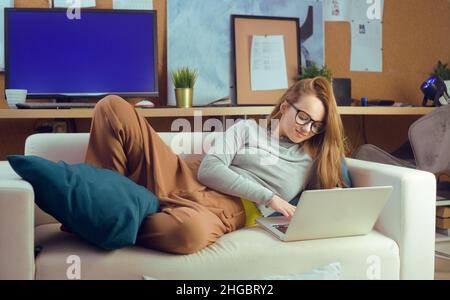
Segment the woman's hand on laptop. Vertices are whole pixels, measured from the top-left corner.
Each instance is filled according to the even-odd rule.
[[[292,205],[288,202],[276,195],[275,194],[267,206],[276,211],[282,214],[290,220],[292,217],[295,211],[296,207]]]

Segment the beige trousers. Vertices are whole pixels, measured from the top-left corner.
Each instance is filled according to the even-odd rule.
[[[89,142],[85,162],[95,166],[114,170],[126,176],[138,184],[144,186],[155,194],[160,199],[160,212],[147,216],[142,223],[138,234],[137,243],[142,246],[167,252],[181,254],[193,253],[213,243],[221,236],[244,226],[245,222],[245,214],[241,200],[237,197],[224,194],[211,189],[201,184],[197,179],[197,171],[200,164],[198,160],[184,160],[172,152],[147,121],[137,113],[133,106],[118,96],[107,96],[98,102],[94,110]]]

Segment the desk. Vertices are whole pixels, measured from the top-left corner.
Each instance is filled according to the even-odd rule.
[[[205,107],[183,108],[159,108],[137,109],[140,115],[144,117],[193,117],[195,112],[201,112],[202,116],[246,116],[269,115],[274,106],[236,106],[234,107]],[[0,109],[0,119],[38,119],[61,118],[67,118],[86,119],[92,117],[93,109],[4,109]],[[338,107],[338,111],[342,115],[364,116],[365,115],[383,115],[387,116],[402,115],[423,115],[435,109],[432,107],[355,107],[350,106],[348,107]]]
[[[338,111],[342,116],[347,138],[349,142],[351,151],[361,144],[369,142],[381,146],[388,140],[391,145],[387,145],[383,148],[388,151],[394,149],[406,137],[409,124],[422,115],[431,112],[435,108],[415,107],[364,107],[353,106],[349,107],[338,107]],[[25,139],[34,132],[34,126],[39,119],[68,119],[76,123],[77,132],[88,132],[94,109],[0,109],[0,160],[4,160],[7,155],[23,153]],[[141,116],[152,119],[151,123],[157,131],[170,131],[172,121],[177,118],[185,118],[192,122],[195,113],[201,112],[201,117],[205,119],[217,117],[221,118],[223,123],[225,119],[239,117],[263,117],[271,113],[273,106],[237,106],[233,107],[206,107],[182,108],[160,108],[136,109]],[[378,116],[382,116],[383,120],[372,120]],[[370,133],[370,138],[368,139],[366,131]],[[391,125],[387,130],[382,128]],[[378,123],[382,123],[380,127]]]

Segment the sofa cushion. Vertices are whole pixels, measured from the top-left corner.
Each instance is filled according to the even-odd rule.
[[[124,176],[111,170],[93,167],[87,164],[78,164],[70,165],[62,161],[57,163],[35,156],[26,156],[14,155],[7,158],[11,166],[21,177],[32,185],[35,193],[35,202],[40,208],[54,217],[75,233],[92,243],[105,249],[114,249],[134,244],[136,240],[138,229],[143,219],[149,214],[156,212],[159,206],[158,200],[153,193]]]
[[[330,264],[322,266],[305,273],[296,274],[280,275],[274,275],[261,278],[263,280],[340,280],[341,268],[340,263],[330,263]],[[156,280],[158,279],[145,275],[143,277],[144,280]]]
[[[327,265],[321,266],[308,272],[304,273],[297,274],[279,275],[274,275],[262,278],[264,280],[340,280],[341,272],[341,267],[340,263],[336,262],[335,263],[331,263]]]
[[[70,265],[66,261],[71,254],[79,257],[81,279],[128,279],[141,280],[144,275],[159,279],[258,279],[270,276],[278,276],[304,273],[333,262],[340,262],[342,270],[341,279],[365,279],[373,275],[382,279],[399,279],[400,273],[399,248],[394,241],[375,231],[363,236],[293,242],[282,242],[258,226],[244,228],[223,236],[214,244],[193,254],[187,255],[174,255],[134,246],[120,249],[112,252],[106,252],[85,242],[73,235],[62,233],[58,224],[49,224],[36,227],[36,245],[43,248],[36,259],[36,279],[66,279],[66,273]]]

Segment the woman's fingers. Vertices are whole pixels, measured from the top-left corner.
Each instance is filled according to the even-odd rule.
[[[280,198],[278,202],[278,198],[276,198],[271,202],[270,207],[273,209],[279,212],[289,219],[291,219],[295,211],[296,207],[285,201]]]
[[[294,213],[295,209],[294,209],[291,207],[282,207],[280,211],[283,215],[289,219],[291,219]]]
[[[283,216],[287,217],[288,219],[289,217],[289,215],[286,209],[284,208],[282,208],[278,211],[283,214]]]
[[[295,210],[295,206],[293,206],[289,204],[287,205],[289,205],[286,210],[287,212],[287,216],[290,220],[294,214]]]

